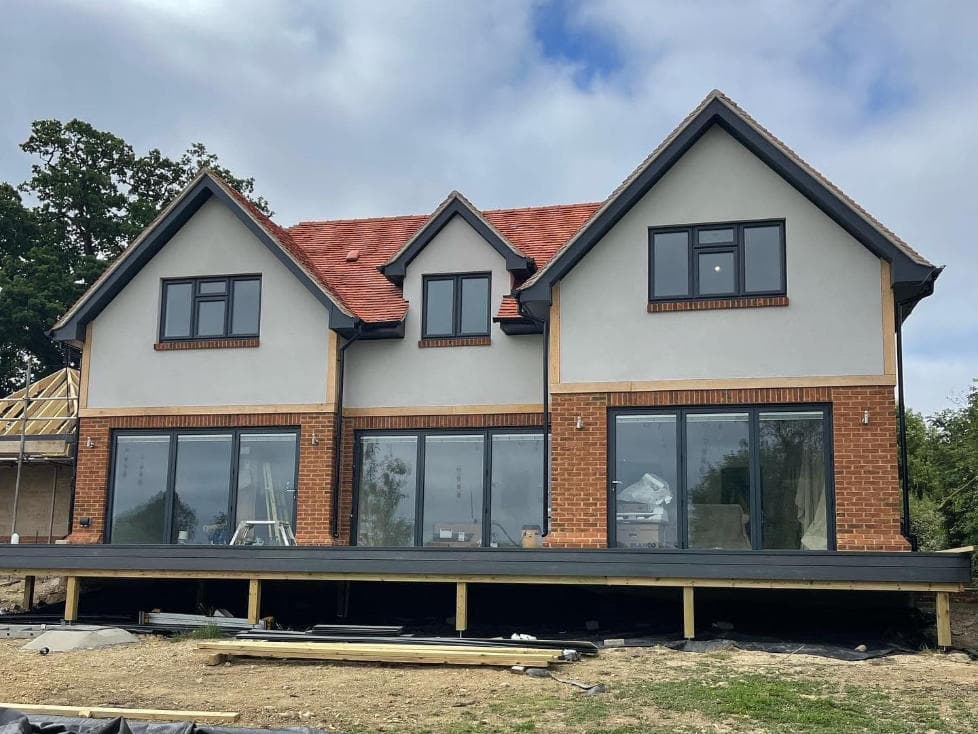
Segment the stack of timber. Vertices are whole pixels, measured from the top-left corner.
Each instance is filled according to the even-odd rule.
[[[257,640],[269,642],[291,642],[295,641],[340,643],[366,641],[374,643],[391,645],[485,647],[525,648],[544,649],[560,651],[574,651],[581,655],[596,655],[600,647],[592,641],[571,640],[552,640],[548,639],[532,640],[497,638],[418,637],[405,635],[399,636],[373,636],[365,637],[355,634],[319,634],[314,631],[328,626],[317,626],[306,632],[279,630],[270,631],[260,630],[243,631],[234,636],[237,640]],[[335,626],[339,629],[343,626]]]
[[[198,642],[197,649],[217,656],[216,663],[226,656],[329,661],[458,665],[521,666],[545,668],[564,659],[562,651],[558,649],[522,646],[467,644],[463,641],[442,644],[426,643],[416,644],[409,638],[399,638],[397,643],[367,638],[356,641],[332,642],[302,640],[301,637],[283,641],[241,639]]]

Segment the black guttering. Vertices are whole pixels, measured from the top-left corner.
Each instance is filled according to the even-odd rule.
[[[551,489],[550,464],[550,436],[551,424],[549,403],[550,399],[549,386],[549,318],[539,319],[533,317],[520,306],[520,311],[527,321],[543,332],[543,357],[542,366],[543,370],[542,419],[543,455],[543,521],[542,536],[546,538],[550,530],[550,493]]]
[[[50,331],[49,335],[57,341],[83,341],[87,324],[95,318],[149,261],[212,196],[225,204],[237,217],[330,312],[329,327],[335,329],[348,329],[354,326],[354,318],[344,313],[323,290],[290,256],[244,209],[241,204],[232,198],[217,181],[205,172],[182,196],[164,217],[153,225],[147,236],[130,247],[117,267],[109,272],[94,290],[83,296],[83,301],[64,323]]]
[[[339,347],[337,362],[335,366],[337,370],[337,389],[335,411],[332,454],[331,509],[331,533],[333,538],[339,538],[339,516],[340,476],[343,440],[343,404],[345,365],[345,351],[361,336],[358,329]]]
[[[918,547],[918,541],[911,528],[909,495],[910,489],[910,477],[909,473],[904,382],[902,334],[903,308],[902,304],[896,304],[896,348],[898,408],[899,456],[902,502],[901,527],[901,533],[911,545],[911,550],[916,551]]]
[[[523,277],[532,272],[534,265],[533,259],[520,254],[467,205],[458,195],[454,194],[443,208],[414,237],[410,244],[393,259],[377,269],[390,280],[399,286],[403,281],[408,265],[455,216],[461,217],[505,259],[507,270]]]
[[[933,288],[933,281],[941,271],[928,264],[918,263],[892,242],[851,206],[719,99],[712,99],[662,150],[600,213],[587,224],[568,248],[557,255],[538,280],[519,292],[519,299],[535,316],[542,317],[551,298],[550,288],[570,271],[581,259],[671,168],[714,124],[718,125],[759,158],[875,255],[890,262],[892,266],[892,280],[898,300],[914,303],[926,295],[920,288]],[[904,317],[909,314],[909,309],[904,309]]]

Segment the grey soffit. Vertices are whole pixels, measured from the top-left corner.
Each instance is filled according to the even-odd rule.
[[[718,125],[765,163],[840,226],[877,256],[890,262],[892,266],[892,280],[898,300],[910,305],[930,294],[940,269],[916,260],[886,237],[861,214],[826,185],[719,99],[713,99],[675,135],[647,167],[631,180],[601,212],[587,223],[571,245],[557,255],[535,281],[518,293],[520,301],[539,314],[546,310],[531,304],[550,304],[550,288],[565,276],[581,259],[668,171],[713,125]]]
[[[529,274],[533,268],[533,259],[519,253],[479,216],[455,194],[440,211],[418,232],[407,246],[386,264],[378,268],[386,277],[396,284],[403,282],[407,267],[413,260],[456,215],[465,221],[490,245],[505,259],[507,271],[523,275]]]
[[[970,554],[889,552],[661,550],[607,549],[581,550],[467,549],[410,548],[400,549],[312,546],[265,548],[217,546],[137,545],[0,545],[0,569],[16,569],[20,572],[45,569],[83,572],[101,570],[175,572],[240,572],[272,575],[293,572],[326,574],[367,573],[455,575],[609,577],[823,581],[970,583]]]
[[[83,296],[83,301],[64,323],[48,332],[55,341],[83,341],[86,325],[98,315],[129,282],[167,243],[212,196],[230,208],[236,216],[330,312],[329,326],[334,329],[349,329],[355,325],[355,319],[341,311],[323,290],[289,255],[218,183],[205,174],[182,197],[163,218],[154,225],[148,236],[132,246],[119,266],[110,272],[94,290]]]

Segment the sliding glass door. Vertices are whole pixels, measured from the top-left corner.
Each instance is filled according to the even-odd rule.
[[[225,544],[229,542],[237,523],[244,520],[278,520],[294,525],[297,460],[297,432],[291,429],[258,431],[228,429],[221,431],[193,430],[172,430],[156,432],[118,432],[114,435],[108,540],[114,543],[134,543]]]
[[[472,431],[417,431],[397,433],[363,432],[357,436],[357,468],[355,541],[358,545],[388,547],[419,545],[441,547],[520,546],[524,528],[543,526],[543,439],[541,433],[518,429],[483,429]]]
[[[648,411],[624,410],[612,412],[609,472],[609,543],[621,547],[732,549],[826,549],[834,546],[831,470],[830,414],[826,406],[692,408]]]

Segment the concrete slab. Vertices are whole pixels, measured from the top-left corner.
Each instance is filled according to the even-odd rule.
[[[115,628],[61,628],[49,630],[40,635],[22,647],[21,650],[39,652],[46,648],[48,652],[63,652],[77,650],[94,649],[123,644],[130,644],[138,642],[138,638],[123,629]]]

